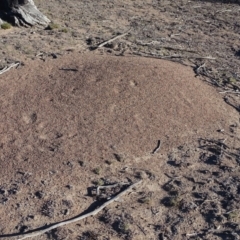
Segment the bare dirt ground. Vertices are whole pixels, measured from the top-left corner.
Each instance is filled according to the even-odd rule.
[[[130,184],[142,179],[137,188],[110,205],[97,215],[56,229],[33,239],[177,239],[240,239],[240,215],[239,211],[240,193],[239,102],[240,58],[240,6],[238,2],[226,3],[222,1],[115,1],[79,1],[75,0],[55,1],[35,1],[36,5],[55,23],[46,29],[40,28],[0,30],[0,69],[18,60],[22,65],[0,76],[0,158],[1,162],[0,197],[0,239],[22,239],[17,234],[25,234],[92,210],[126,187],[116,187],[96,195],[96,186],[125,182]],[[101,48],[95,48],[101,43],[129,31],[127,35]],[[161,148],[154,151],[158,144],[161,140]]]

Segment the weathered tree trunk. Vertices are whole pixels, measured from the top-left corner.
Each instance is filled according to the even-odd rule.
[[[0,11],[2,12],[2,16],[6,18],[6,17],[11,18],[12,21],[17,25],[32,26],[37,24],[46,25],[50,22],[50,20],[38,10],[36,6],[33,1],[34,0],[0,0]]]

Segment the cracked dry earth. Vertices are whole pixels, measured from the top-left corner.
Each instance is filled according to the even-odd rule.
[[[36,1],[39,8],[55,22],[55,29],[49,30],[39,28],[0,30],[1,43],[0,48],[1,66],[17,61],[22,62],[19,67],[0,75],[0,239],[21,239],[21,235],[79,215],[91,211],[126,187],[117,187],[103,190],[96,196],[96,187],[122,182],[131,184],[142,178],[142,183],[95,216],[58,228],[33,239],[76,239],[80,240],[137,239],[163,240],[168,239],[240,239],[240,221],[239,204],[240,200],[239,95],[239,6],[237,1],[231,3],[203,1],[75,1]],[[102,42],[130,30],[130,34],[98,49],[94,48]],[[156,148],[160,139],[161,149]]]

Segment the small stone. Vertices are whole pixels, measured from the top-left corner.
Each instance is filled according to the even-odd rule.
[[[20,227],[19,232],[22,233],[26,232],[29,228],[28,226],[24,225]]]
[[[35,217],[34,215],[28,215],[26,218],[27,221],[33,220]]]
[[[86,165],[84,161],[78,161],[79,165],[82,167],[84,167]]]
[[[0,194],[2,195],[6,195],[6,192],[8,192],[4,189],[0,189]]]
[[[117,161],[122,162],[124,161],[124,159],[123,155],[115,153],[114,152],[114,156]]]
[[[4,199],[0,199],[0,204],[1,202],[4,206],[8,201],[10,199],[6,198],[2,198]]]
[[[61,212],[63,212],[63,215],[68,215],[69,214],[69,210],[67,209],[65,209]]]

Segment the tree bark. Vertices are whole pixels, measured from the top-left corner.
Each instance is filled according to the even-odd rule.
[[[16,25],[32,26],[38,24],[43,25],[47,25],[50,21],[47,17],[38,10],[33,0],[0,0],[0,9],[2,18],[7,18],[9,19]]]

